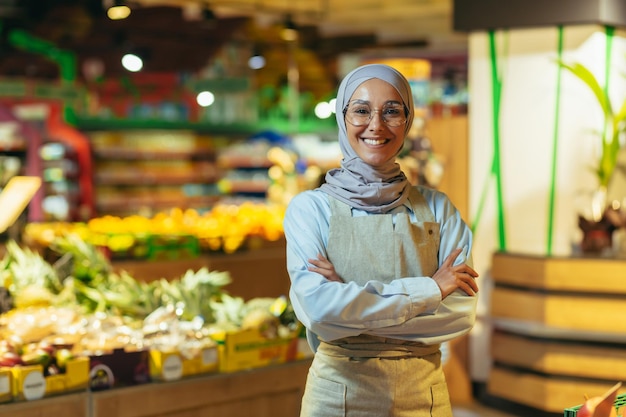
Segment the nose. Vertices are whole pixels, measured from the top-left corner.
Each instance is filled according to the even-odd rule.
[[[370,128],[373,125],[374,128],[382,126],[384,123],[381,110],[372,110],[371,113],[369,124]]]

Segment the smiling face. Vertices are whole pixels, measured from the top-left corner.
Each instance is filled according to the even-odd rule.
[[[404,124],[393,128],[384,122],[381,110],[385,107],[403,105],[402,98],[396,89],[389,83],[380,79],[372,78],[359,85],[350,98],[349,103],[367,104],[372,111],[372,117],[368,124],[356,126],[346,121],[347,138],[353,150],[363,161],[372,166],[378,167],[394,159],[403,145],[405,128]]]

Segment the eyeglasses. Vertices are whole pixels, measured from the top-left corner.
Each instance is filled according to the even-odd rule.
[[[346,122],[347,122],[354,126],[361,126],[368,125],[371,121],[374,113],[378,111],[381,115],[383,121],[390,127],[398,127],[404,125],[407,120],[407,111],[406,107],[400,104],[392,104],[383,106],[380,110],[372,109],[367,103],[352,102],[347,105],[343,111]]]

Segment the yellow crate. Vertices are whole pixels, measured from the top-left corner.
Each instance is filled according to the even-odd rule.
[[[7,402],[11,401],[13,399],[12,384],[12,375],[11,368],[0,368],[0,403]]]
[[[89,375],[89,358],[85,357],[78,357],[67,362],[65,372],[60,374],[54,375],[44,376],[43,366],[39,365],[17,366],[10,368],[12,373],[12,395],[15,400],[35,400],[48,396],[63,393],[85,389],[88,387]]]
[[[298,348],[298,343],[296,335],[292,337],[282,338],[266,338],[259,330],[253,329],[232,332],[228,332],[218,341],[219,361],[219,372],[231,372],[287,362],[296,359]]]
[[[153,380],[170,381],[177,380],[187,376],[209,373],[217,371],[218,367],[218,354],[217,347],[208,347],[201,350],[201,351],[195,358],[187,358],[179,351],[173,351],[165,352],[154,349],[150,351],[150,375]]]

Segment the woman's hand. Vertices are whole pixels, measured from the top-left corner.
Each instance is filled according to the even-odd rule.
[[[336,272],[331,262],[320,253],[317,255],[317,259],[309,259],[309,263],[315,266],[309,267],[308,268],[309,271],[318,273],[323,276],[327,279],[331,281],[344,282],[340,276]]]
[[[454,262],[463,249],[459,248],[453,251],[445,260],[441,266],[432,277],[436,282],[440,289],[442,294],[442,299],[446,298],[451,293],[458,288],[462,290],[468,295],[473,296],[478,291],[478,287],[474,279],[478,277],[478,273],[472,268],[466,264],[461,264],[453,267]]]

